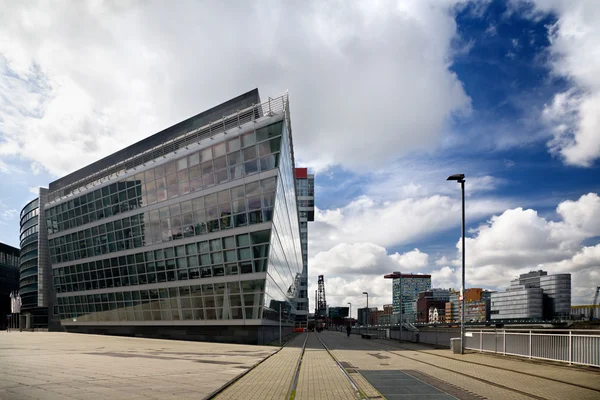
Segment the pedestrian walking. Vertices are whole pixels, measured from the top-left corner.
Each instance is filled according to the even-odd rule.
[[[346,328],[347,336],[349,338],[351,333],[351,329],[352,329],[350,324],[348,324]]]

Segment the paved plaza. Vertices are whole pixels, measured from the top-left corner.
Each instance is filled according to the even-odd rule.
[[[342,332],[300,334],[281,350],[277,347],[209,343],[46,332],[0,332],[0,400],[39,399],[206,399],[218,391],[217,399],[289,399],[354,399],[359,394],[368,399],[576,399],[600,399],[600,371],[590,368],[570,367],[474,353],[455,355],[448,350],[433,349],[412,343],[401,343],[391,340],[366,340],[355,334],[348,338]],[[297,367],[305,342],[306,346],[299,373]]]
[[[78,334],[42,332],[0,332],[0,363],[2,370],[0,377],[0,400],[41,399],[99,399],[202,399],[277,350],[276,347],[208,343]]]

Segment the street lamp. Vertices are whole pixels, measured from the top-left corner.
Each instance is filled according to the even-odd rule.
[[[349,320],[350,320],[349,322],[351,323],[351,318],[352,320],[351,313],[351,304],[352,306],[351,302],[346,303],[349,305]]]
[[[465,293],[465,191],[464,187],[465,179],[465,174],[453,174],[446,179],[449,181],[456,181],[461,184],[462,198],[462,277],[461,296],[460,294],[461,302],[461,341],[460,354],[464,354],[464,346],[465,334],[464,330],[465,310],[464,291]]]
[[[367,335],[369,332],[369,317],[370,317],[368,301],[368,292],[364,292],[362,293],[366,295],[367,303],[366,302],[367,313],[367,322],[366,320],[367,326]]]

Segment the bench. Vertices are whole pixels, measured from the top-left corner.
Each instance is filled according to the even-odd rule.
[[[364,339],[373,339],[371,338],[376,335],[371,334],[361,334],[361,337]]]

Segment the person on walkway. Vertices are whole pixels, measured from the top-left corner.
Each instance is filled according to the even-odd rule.
[[[351,333],[351,329],[352,329],[350,324],[348,324],[346,328],[347,336],[349,338]]]

